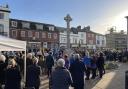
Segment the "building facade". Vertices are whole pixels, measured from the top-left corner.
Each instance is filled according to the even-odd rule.
[[[29,21],[21,20],[14,19],[10,19],[10,37],[16,39],[20,40],[27,41],[28,45],[28,49],[29,47],[31,48],[35,48],[33,49],[42,47],[45,48],[54,48],[58,47],[59,41],[59,33],[56,29],[54,25],[41,23]]]
[[[106,36],[98,33],[96,33],[96,47],[97,49],[101,49],[106,48]]]
[[[8,5],[4,6],[0,6],[0,35],[7,36],[9,37],[9,15],[10,11]]]
[[[59,31],[59,47],[63,47],[66,48],[67,46],[67,29],[62,27],[57,27],[57,28]],[[79,37],[78,32],[74,32],[74,29],[71,29],[70,34],[70,46],[71,48],[76,47],[78,47],[79,39]]]
[[[91,30],[87,30],[86,33],[86,40],[87,48],[90,49],[96,49],[96,33],[92,32]]]
[[[123,30],[120,32],[116,32],[110,31],[110,33],[108,34],[106,34],[106,44],[107,48],[114,49],[125,49],[127,46],[127,36],[123,31]]]

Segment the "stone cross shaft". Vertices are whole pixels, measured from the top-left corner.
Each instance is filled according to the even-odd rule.
[[[65,22],[66,20],[67,26],[67,49],[70,49],[70,23],[72,20],[72,19],[68,13],[66,17],[64,17]]]

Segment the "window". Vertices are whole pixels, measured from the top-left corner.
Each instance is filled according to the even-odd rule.
[[[4,19],[4,13],[0,13],[0,19]]]
[[[85,37],[83,36],[85,35],[81,34],[81,38]]]
[[[64,38],[63,40],[64,44],[66,42],[66,38]]]
[[[38,38],[39,38],[39,32],[35,32],[35,37]]]
[[[42,34],[42,38],[46,38],[46,33],[44,31]]]
[[[51,33],[48,33],[48,38],[51,38]]]
[[[17,22],[15,21],[11,21],[11,26],[13,27],[17,27]]]
[[[25,37],[25,31],[21,31],[21,37]]]
[[[58,34],[54,33],[54,39],[57,39],[57,35]]]
[[[32,37],[32,31],[28,31],[28,37]]]
[[[97,40],[97,44],[100,44],[100,42],[101,41]]]
[[[43,25],[39,24],[36,24],[36,28],[40,30],[43,30]]]
[[[0,35],[3,31],[4,33],[4,25],[2,24],[0,24]]]
[[[12,30],[12,35],[13,37],[17,37],[17,31],[16,30]]]
[[[81,38],[80,43],[83,44],[83,40]]]
[[[106,44],[105,43],[104,39],[103,41],[102,39],[102,45]]]
[[[26,22],[22,22],[22,27],[25,28],[30,28],[30,23]]]
[[[49,31],[54,31],[54,27],[53,26],[49,26]]]
[[[75,44],[77,44],[77,39],[75,39]]]

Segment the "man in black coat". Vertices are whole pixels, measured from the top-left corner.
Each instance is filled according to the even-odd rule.
[[[97,66],[99,73],[101,79],[103,74],[104,68],[104,60],[103,53],[100,53],[100,56],[97,61]]]
[[[80,58],[79,54],[76,54],[75,56],[75,60],[70,66],[69,70],[70,70],[73,81],[73,85],[74,89],[84,89],[84,73],[86,69],[84,64],[81,60],[80,62]]]
[[[38,63],[38,59],[37,58],[33,58],[33,64],[28,66],[27,68],[26,79],[26,87],[28,87],[32,88],[33,87],[35,89],[39,89],[40,83],[41,67],[37,65]]]
[[[51,74],[52,68],[53,65],[54,67],[54,60],[52,56],[52,55],[51,51],[48,56],[47,55],[46,60],[47,72],[48,78]]]

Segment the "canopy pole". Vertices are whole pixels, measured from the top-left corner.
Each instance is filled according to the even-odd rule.
[[[24,61],[24,86],[25,88],[26,80],[26,47],[25,50],[25,54],[24,58],[25,56]]]

